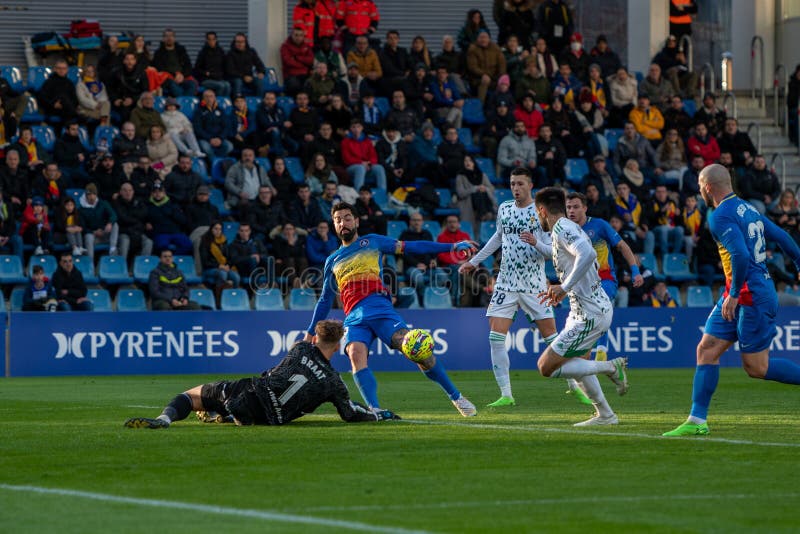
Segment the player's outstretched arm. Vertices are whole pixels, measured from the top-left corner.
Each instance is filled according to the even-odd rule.
[[[401,418],[389,410],[372,410],[362,404],[350,399],[348,390],[344,383],[339,378],[339,384],[330,401],[334,404],[341,419],[346,422],[374,422],[386,420],[398,420]]]
[[[333,301],[335,298],[335,281],[333,275],[333,263],[329,257],[324,267],[323,284],[321,295],[315,306],[311,321],[304,338],[305,341],[310,341],[314,333],[314,329],[317,323],[327,317],[331,309]]]
[[[467,262],[463,265],[469,264],[476,267],[499,249],[502,245],[502,226],[498,218],[495,232],[486,244]]]

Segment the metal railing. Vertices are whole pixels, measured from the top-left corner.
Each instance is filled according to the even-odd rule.
[[[732,117],[738,120],[738,108],[735,94],[731,91],[726,91],[723,96],[722,107],[728,117]],[[732,101],[732,114],[728,112],[728,101],[730,98]]]
[[[747,135],[750,136],[751,129],[755,126],[756,132],[757,142],[756,146],[757,150],[757,153],[761,153],[762,147],[762,133],[760,124],[753,122],[748,124],[746,131]]]
[[[709,63],[704,63],[701,69],[700,76],[700,88],[703,95],[708,92],[715,93],[716,87],[715,72],[713,66]],[[707,88],[706,83],[706,72],[710,73],[708,79],[710,81],[710,85]]]
[[[786,189],[786,162],[783,154],[779,153],[774,153],[770,161],[770,169],[775,173],[775,163],[777,159],[780,159],[781,165],[781,189],[782,191]]]
[[[681,37],[678,45],[680,50],[684,52],[687,61],[687,65],[689,72],[693,72],[693,43],[690,35],[685,34]]]
[[[787,114],[788,112],[786,102],[788,87],[788,75],[784,64],[778,64],[775,69],[773,79],[773,114],[775,123],[781,130],[781,135],[786,135],[788,119]],[[784,106],[780,105],[782,99]],[[782,73],[782,77],[778,76]]]
[[[760,69],[760,95],[759,108],[765,108],[765,96],[766,66],[764,55],[764,42],[762,37],[756,34],[751,41],[751,58],[750,62],[751,70],[751,97],[755,99],[756,93],[756,84],[755,77],[756,73],[754,64],[756,56],[756,50],[758,50]],[[756,48],[756,44],[758,44],[758,48]]]

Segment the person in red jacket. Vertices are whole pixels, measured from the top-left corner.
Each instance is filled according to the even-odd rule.
[[[380,18],[376,5],[372,0],[340,0],[337,11],[337,19],[342,25],[344,32],[344,46],[345,50],[349,50],[353,45],[356,37],[364,35],[368,37],[376,31]]]
[[[449,252],[437,254],[437,266],[449,272],[451,287],[451,294],[462,307],[471,305],[473,298],[478,295],[479,285],[478,277],[467,274],[459,276],[459,266],[470,259],[462,254]],[[446,218],[444,228],[435,241],[442,243],[454,243],[460,241],[473,241],[468,233],[461,229],[459,215],[450,215]]]
[[[362,121],[358,118],[353,118],[351,123],[349,132],[342,141],[341,146],[342,159],[347,168],[348,174],[353,182],[353,187],[358,191],[364,184],[368,176],[376,182],[377,187],[386,190],[387,182],[384,168],[378,164],[377,153],[371,140],[365,135]]]
[[[25,244],[33,245],[35,248],[34,255],[48,254],[51,247],[51,229],[43,197],[35,196],[32,200],[26,207],[23,212],[21,225],[19,233],[22,237]]]
[[[515,109],[513,113],[515,120],[525,122],[527,136],[535,140],[539,138],[539,128],[544,122],[543,114],[535,107],[535,101],[532,94],[528,93],[523,96],[522,105]]]
[[[720,156],[720,149],[718,144],[716,138],[710,135],[706,124],[702,122],[698,122],[695,126],[695,134],[687,140],[687,146],[690,156],[697,155],[704,157],[704,165],[708,166],[718,160]]]
[[[305,30],[300,26],[296,26],[285,42],[281,45],[280,50],[284,80],[284,89],[287,95],[293,96],[297,94],[303,87],[306,80],[310,75],[314,60],[313,52],[311,48],[305,41]]]
[[[335,0],[300,0],[293,10],[292,21],[292,27],[302,27],[305,32],[305,41],[307,45],[313,48],[323,36],[333,38],[336,32],[336,13],[337,9]]]

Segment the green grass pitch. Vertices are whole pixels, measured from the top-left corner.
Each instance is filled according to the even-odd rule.
[[[512,372],[517,407],[499,410],[480,408],[498,396],[491,372],[452,372],[455,383],[480,407],[477,418],[462,419],[437,387],[418,373],[378,373],[382,404],[403,416],[405,421],[350,425],[340,421],[330,406],[284,427],[240,427],[199,423],[192,417],[165,430],[127,429],[121,425],[129,416],[155,416],[174,394],[216,377],[191,376],[0,379],[0,531],[13,533],[156,532],[616,532],[797,532],[800,524],[798,388],[751,380],[739,369],[723,369],[710,414],[711,435],[700,438],[660,438],[685,418],[690,404],[692,370],[632,370],[630,394],[620,399],[607,379],[600,380],[621,420],[620,426],[577,429],[571,426],[591,414],[564,393],[565,381],[542,379],[530,371]]]

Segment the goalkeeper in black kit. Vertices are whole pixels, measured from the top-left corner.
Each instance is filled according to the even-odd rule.
[[[331,357],[337,352],[344,330],[341,321],[325,320],[317,323],[311,342],[299,341],[277,365],[259,376],[232,381],[221,381],[200,385],[178,395],[168,404],[157,418],[131,418],[125,422],[125,426],[131,428],[167,428],[172,423],[186,418],[192,412],[216,412],[222,420],[231,417],[238,425],[282,425],[313,411],[323,403],[330,402],[335,406],[341,419],[347,422],[362,422],[401,419],[389,410],[372,410],[351,400],[346,386],[330,363]]]

